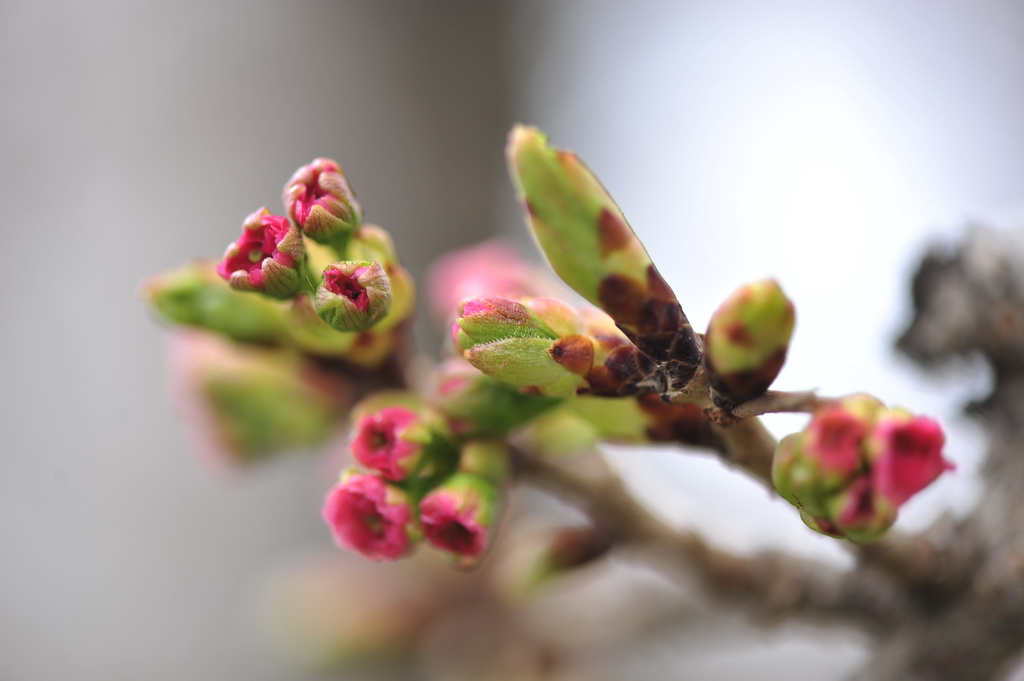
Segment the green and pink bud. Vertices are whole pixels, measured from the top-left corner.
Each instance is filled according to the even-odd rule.
[[[541,395],[531,393],[491,378],[461,359],[452,359],[441,367],[436,383],[433,403],[445,416],[453,432],[462,437],[472,437],[488,435],[504,435],[558,404],[559,400]]]
[[[738,404],[763,394],[776,378],[784,363],[795,323],[794,307],[775,280],[768,279],[743,286],[727,298],[713,314],[704,341],[705,349],[704,364],[711,384],[716,405],[728,407]]]
[[[160,317],[173,323],[200,328],[217,333],[240,342],[276,344],[286,338],[288,332],[285,311],[281,303],[259,296],[253,296],[234,290],[218,275],[212,262],[196,262],[150,278],[143,286],[143,298]]]
[[[453,475],[425,496],[419,504],[420,523],[424,537],[429,545],[443,553],[459,567],[468,568],[475,566],[483,557],[488,548],[499,517],[500,496],[499,487],[493,482],[477,474],[460,472]]]
[[[336,331],[360,331],[369,328],[388,312],[392,299],[391,282],[381,263],[375,260],[371,262],[365,261],[344,261],[331,264],[323,272],[322,282],[316,292],[314,306],[318,315]]]
[[[273,298],[284,299],[292,298],[303,288],[302,265],[304,258],[304,248],[301,233],[289,224],[286,218],[273,215],[264,207],[247,217],[244,223],[241,237],[229,245],[217,269],[218,274],[226,280],[232,288],[244,291],[256,291]]]
[[[829,404],[816,413],[803,431],[786,437],[778,444],[773,464],[773,479],[779,494],[799,508],[809,526],[831,536],[842,536],[858,541],[869,541],[876,538],[894,523],[900,505],[953,466],[942,457],[943,432],[935,421],[896,409],[886,409],[882,403],[869,395],[853,395]]]
[[[700,342],[683,312],[675,295],[658,271],[616,204],[595,176],[572,153],[551,147],[542,133],[534,128],[518,126],[510,132],[507,154],[510,172],[534,236],[555,272],[575,291],[610,315],[618,326],[643,352],[664,365],[673,389],[681,389],[695,373],[700,360]]]
[[[319,157],[311,163],[298,169],[284,188],[283,199],[289,216],[307,237],[320,243],[336,245],[344,244],[362,222],[362,209],[341,168],[335,161]]]
[[[206,333],[192,331],[175,335],[170,360],[176,400],[188,424],[193,427],[194,443],[206,462],[221,469],[239,468],[267,460],[284,452],[307,449],[324,443],[340,429],[352,400],[353,386],[346,381],[323,374],[290,352],[271,348],[240,345]]]
[[[354,551],[373,561],[393,561],[408,555],[415,547],[419,534],[415,527],[413,508],[407,495],[402,489],[389,483],[379,476],[347,470],[339,483],[327,494],[322,511],[322,517],[330,528],[336,544],[343,548]]]
[[[584,329],[582,321],[570,306],[552,299],[531,299],[520,301],[503,298],[481,298],[464,302],[452,334],[456,344],[470,364],[489,376],[515,386],[534,388],[544,395],[569,396],[587,385],[586,377],[594,363],[595,348],[593,339],[579,333]]]
[[[524,260],[511,245],[499,241],[489,241],[475,246],[451,252],[437,260],[429,269],[427,277],[427,289],[432,310],[438,320],[447,320],[464,300],[496,296],[514,298],[555,295],[560,287],[546,269],[542,270]]]
[[[897,504],[893,504],[880,493],[867,474],[858,477],[831,501],[831,511],[830,516],[834,521],[834,530],[843,536],[854,541],[872,541],[878,538],[893,525],[897,517]]]

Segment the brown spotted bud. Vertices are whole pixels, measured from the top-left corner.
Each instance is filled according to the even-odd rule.
[[[795,323],[794,307],[774,280],[769,279],[743,286],[727,298],[712,316],[705,338],[704,364],[713,390],[713,397],[719,406],[730,407],[763,394],[775,379],[783,366]]]

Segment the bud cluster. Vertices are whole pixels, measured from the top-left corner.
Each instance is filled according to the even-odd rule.
[[[502,488],[508,474],[505,445],[488,441],[460,439],[453,435],[441,415],[409,394],[390,394],[369,399],[354,409],[355,424],[349,448],[353,459],[367,470],[348,469],[327,496],[322,513],[338,545],[357,552],[372,560],[395,560],[410,554],[421,541],[443,554],[460,567],[473,567],[483,556],[489,546],[499,514]]]
[[[954,467],[942,457],[944,436],[940,426],[932,419],[914,415],[904,410],[888,408],[869,395],[853,395],[826,406],[815,414],[805,429],[782,439],[776,451],[773,466],[773,479],[778,493],[800,510],[802,519],[809,527],[825,534],[863,541],[875,539],[895,522],[899,506],[931,483],[942,473]]]

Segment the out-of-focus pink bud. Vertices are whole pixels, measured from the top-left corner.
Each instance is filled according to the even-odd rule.
[[[942,457],[942,450],[945,439],[941,427],[934,420],[924,417],[915,417],[895,411],[886,413],[879,421],[874,430],[873,441],[877,448],[877,454],[873,461],[872,476],[874,487],[893,504],[898,506],[931,483],[944,471],[953,469],[954,465]]]
[[[414,546],[417,535],[412,523],[413,513],[407,496],[401,489],[386,482],[378,476],[350,471],[343,476],[342,481],[327,494],[321,515],[330,528],[336,542],[340,547],[355,551],[372,561],[396,560],[410,553]]]
[[[321,243],[335,243],[347,239],[362,222],[362,209],[343,172],[335,161],[325,158],[317,158],[312,163],[298,169],[284,188],[283,200],[289,215],[307,237]]]
[[[275,298],[285,299],[295,297],[301,286],[300,268],[304,258],[304,249],[301,235],[284,217],[272,215],[265,206],[247,217],[244,223],[242,236],[228,247],[221,262],[217,267],[217,272],[235,289],[260,292]]]
[[[849,486],[833,500],[835,523],[837,529],[846,537],[856,541],[870,541],[876,539],[882,534],[895,522],[897,515],[897,508],[878,493],[868,475],[863,475],[854,480]]]
[[[546,271],[531,265],[508,243],[497,241],[490,241],[472,247],[454,251],[437,260],[431,267],[427,276],[429,299],[432,310],[438,320],[446,320],[464,299],[500,296],[511,298],[556,295],[561,288]]]
[[[870,424],[856,414],[852,413],[839,404],[835,404],[818,413],[808,425],[805,443],[806,455],[815,459],[821,473],[826,476],[833,474],[846,476],[854,472],[861,463],[861,444]]]

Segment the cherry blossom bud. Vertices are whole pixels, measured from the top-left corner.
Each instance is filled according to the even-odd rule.
[[[474,345],[510,338],[539,338],[556,339],[560,336],[535,314],[522,302],[505,298],[492,297],[467,300],[462,304],[457,324]]]
[[[225,281],[215,273],[215,265],[210,262],[197,262],[151,277],[143,286],[143,296],[156,313],[170,322],[209,330],[241,342],[266,343],[278,343],[288,334],[285,313],[280,303],[261,296],[253,296],[231,289]]]
[[[341,482],[328,493],[323,508],[322,515],[332,532],[336,545],[354,551],[373,561],[398,560],[412,551],[418,538],[414,525],[413,511],[406,493],[378,476],[348,470],[343,476]]]
[[[872,465],[872,482],[876,490],[892,504],[898,506],[931,483],[944,471],[955,469],[954,465],[942,457],[942,450],[945,439],[941,427],[931,419],[893,410],[883,415],[875,426],[872,439],[875,449]]]
[[[475,566],[483,556],[489,546],[492,533],[496,526],[499,513],[499,491],[495,483],[473,473],[456,473],[424,497],[419,506],[421,527],[426,541],[434,548],[442,552],[458,566],[466,568]]]
[[[592,367],[594,352],[591,340],[584,336],[568,336],[554,341],[548,338],[510,338],[474,346],[464,353],[465,358],[475,367],[487,375],[515,386],[534,388],[542,394],[560,397],[570,396],[588,385],[585,377]]]
[[[438,321],[447,319],[462,301],[473,298],[501,296],[515,298],[530,296],[556,295],[561,287],[551,276],[548,270],[536,267],[529,263],[509,244],[499,241],[490,241],[470,247],[451,252],[441,257],[430,267],[427,277],[427,286],[431,307]]]
[[[557,399],[527,392],[485,375],[462,359],[452,359],[442,366],[437,379],[434,403],[448,419],[449,425],[456,434],[465,437],[472,437],[484,435],[504,435],[559,403]]]
[[[763,394],[776,378],[784,363],[795,322],[794,308],[777,283],[770,279],[743,286],[727,298],[712,316],[705,338],[704,364],[712,386],[714,400],[721,406],[732,406]]]
[[[402,406],[389,406],[361,418],[355,425],[355,432],[351,445],[352,453],[357,461],[367,467],[379,471],[385,479],[393,481],[404,480],[423,466],[426,446],[434,436],[432,431],[422,420],[416,411]]]
[[[285,186],[283,198],[288,214],[305,235],[317,242],[328,244],[343,243],[362,222],[362,209],[343,172],[335,161],[324,158],[318,158],[308,165],[299,168]]]
[[[857,541],[871,541],[878,538],[895,522],[897,515],[897,505],[890,502],[883,496],[879,494],[868,475],[861,475],[832,499],[830,516],[834,521],[834,529],[847,538]]]
[[[685,385],[696,371],[701,355],[700,343],[671,289],[659,273],[613,199],[589,169],[571,152],[552,148],[539,130],[517,125],[510,133],[507,149],[509,169],[533,234],[555,272],[572,288],[590,302],[604,310],[639,349],[657,361],[665,363],[674,389]]]
[[[264,207],[250,215],[244,222],[242,236],[228,247],[216,271],[235,289],[246,291],[257,291],[273,298],[286,299],[294,297],[302,287],[301,265],[304,259],[304,250],[302,237],[298,230],[289,225],[286,218],[273,215]]]
[[[321,318],[338,331],[360,331],[370,327],[387,313],[392,300],[390,280],[379,261],[344,261],[333,263],[324,270],[322,283],[317,289],[314,307]]]
[[[284,452],[309,448],[323,443],[339,430],[350,405],[352,386],[345,381],[323,375],[288,351],[232,343],[207,333],[191,331],[175,335],[171,356],[175,396],[188,424],[193,427],[194,443],[206,462],[222,470],[242,467],[262,461]]]

